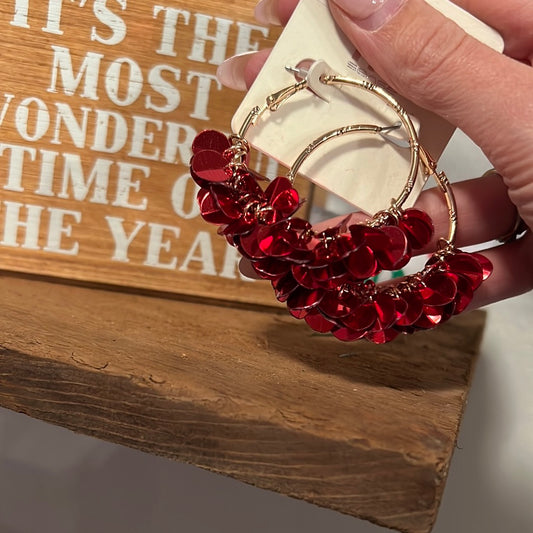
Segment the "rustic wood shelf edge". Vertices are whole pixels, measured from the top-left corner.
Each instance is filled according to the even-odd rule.
[[[485,320],[484,312],[470,313],[437,330],[378,348],[369,344],[343,344],[330,338],[313,335],[303,324],[278,314],[161,299],[3,276],[0,280],[4,312],[1,320],[0,365],[0,405],[85,434],[193,464],[246,482],[409,533],[429,533],[436,516],[458,431]]]

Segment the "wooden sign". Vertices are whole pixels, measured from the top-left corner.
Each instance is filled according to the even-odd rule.
[[[0,102],[0,260],[2,269],[70,279],[245,302],[274,303],[268,283],[243,281],[237,268],[238,254],[201,219],[195,198],[197,187],[189,176],[190,145],[197,132],[211,128],[226,130],[243,94],[224,89],[215,77],[216,67],[228,56],[272,45],[277,33],[252,21],[254,2],[143,0],[6,0],[0,4],[2,35]],[[277,174],[277,163],[255,154],[250,166],[271,178]]]

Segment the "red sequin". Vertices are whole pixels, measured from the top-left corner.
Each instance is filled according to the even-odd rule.
[[[319,305],[320,310],[329,317],[335,319],[345,317],[352,313],[353,311],[360,303],[357,297],[349,293],[340,293],[332,291],[326,293]]]
[[[430,217],[425,213],[417,209],[407,209],[403,214],[399,222],[399,226],[405,233],[411,245],[415,249],[420,249],[427,245],[430,242],[434,232],[434,228]]]
[[[223,213],[232,219],[239,219],[242,215],[242,208],[239,201],[240,199],[238,195],[230,188],[221,184],[212,184],[209,189],[212,195]]]
[[[326,333],[331,331],[336,325],[333,321],[329,320],[318,311],[313,309],[305,318],[306,323],[315,331],[322,333]]]
[[[269,202],[269,205],[284,218],[286,218],[294,213],[298,209],[300,202],[298,193],[292,186],[291,182],[286,178],[282,177],[278,177],[270,183],[265,192],[265,196]]]
[[[347,269],[355,280],[363,280],[376,275],[378,271],[378,265],[374,254],[371,248],[365,245],[358,248],[349,255],[345,260]]]
[[[285,275],[290,272],[290,265],[285,262],[275,258],[266,258],[256,261],[252,261],[252,266],[259,276],[264,279],[275,280]]]
[[[338,339],[345,342],[349,342],[361,339],[365,336],[366,332],[364,330],[358,331],[353,330],[345,327],[340,327],[332,330],[333,335]]]
[[[292,267],[292,273],[294,277],[301,286],[310,289],[318,289],[322,288],[321,282],[328,282],[328,272],[326,267],[312,269],[300,264],[294,264]]]
[[[402,268],[408,263],[411,258],[411,248],[404,232],[398,226],[385,226],[379,229],[388,239],[386,246],[373,249],[380,267],[386,270],[398,270]]]
[[[287,272],[286,274],[272,281],[272,285],[274,289],[276,297],[280,302],[285,302],[289,296],[299,285],[290,272]]]
[[[357,331],[367,331],[372,329],[377,318],[376,308],[372,302],[369,302],[361,304],[353,310],[351,314],[341,319],[341,322],[350,329]]]
[[[473,299],[474,291],[471,282],[468,278],[458,275],[456,283],[457,287],[457,294],[455,300],[455,309],[454,314],[458,314],[463,312],[467,307]]]
[[[216,130],[204,130],[194,138],[191,148],[194,155],[203,150],[213,150],[222,153],[230,147],[230,142],[226,135]]]
[[[383,329],[379,330],[374,330],[366,333],[365,338],[375,344],[384,344],[393,340],[401,333],[397,331],[392,329]]]
[[[223,182],[228,180],[230,176],[226,168],[228,161],[222,154],[213,150],[202,150],[193,156],[191,162],[191,172],[193,177],[197,177],[208,182]],[[198,184],[202,186],[202,182]]]
[[[426,306],[443,306],[453,301],[457,292],[457,287],[453,275],[443,272],[435,272],[424,279],[424,287],[419,290]]]
[[[402,305],[402,314],[397,318],[396,324],[400,326],[411,326],[419,319],[423,311],[424,304],[422,296],[419,291],[403,291],[400,298],[404,301],[407,307],[406,310]]]
[[[308,311],[318,305],[324,296],[324,292],[320,290],[313,290],[299,287],[288,296],[287,305],[292,311],[302,310],[306,310]]]
[[[459,253],[448,256],[445,260],[446,267],[450,271],[461,275],[469,279],[473,290],[477,289],[484,279],[484,271],[479,261],[475,258],[473,254],[463,253]]]
[[[433,328],[465,310],[472,300],[474,292],[492,271],[492,265],[484,255],[446,248],[432,255],[421,273],[406,278],[395,285],[377,285],[370,279],[382,270],[398,270],[411,259],[412,249],[425,248],[433,237],[433,225],[428,215],[416,209],[406,209],[363,224],[350,224],[351,214],[335,226],[324,230],[315,230],[308,221],[293,216],[302,201],[288,178],[278,177],[263,190],[259,184],[262,178],[246,168],[246,145],[238,141],[236,146],[222,133],[208,130],[198,135],[192,146],[191,174],[200,188],[197,197],[202,218],[219,226],[218,231],[249,260],[259,277],[271,281],[277,299],[286,304],[291,315],[306,322],[315,331],[322,333],[330,332],[341,341],[351,341],[364,338],[376,344],[387,343],[400,334]]]
[[[267,256],[280,257],[288,256],[293,251],[298,239],[298,234],[290,228],[290,224],[286,219],[276,224],[264,226],[259,229],[257,236],[259,243],[259,247]]]
[[[249,214],[245,214],[245,215],[238,219],[233,221],[219,230],[220,233],[228,237],[233,236],[238,236],[247,234],[254,230],[257,225],[256,217]]]
[[[393,325],[396,319],[396,310],[394,298],[389,294],[382,292],[383,293],[378,293],[374,299],[373,304],[376,311],[376,319],[372,329],[375,331],[387,329]]]
[[[470,255],[477,260],[481,267],[483,272],[483,282],[491,275],[493,270],[493,266],[489,259],[481,254],[477,253],[471,253]]]
[[[238,245],[238,249],[241,254],[247,258],[252,260],[265,258],[266,254],[260,249],[259,244],[258,234],[262,227],[257,226],[254,230],[246,235],[241,235],[237,241]]]
[[[349,228],[353,241],[355,245],[355,249],[364,244],[371,248],[373,250],[384,250],[389,244],[389,238],[378,228],[374,228],[359,224],[355,224]]]
[[[223,213],[211,192],[208,190],[201,189],[197,196],[201,214],[205,221],[218,225],[229,224],[233,220]]]

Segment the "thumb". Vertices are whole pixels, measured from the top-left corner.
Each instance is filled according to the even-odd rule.
[[[422,0],[330,0],[331,12],[342,30],[385,81],[399,92],[422,107],[434,111],[465,131],[485,152],[494,165],[502,170],[509,169],[509,142],[513,140],[513,161],[517,161],[516,130],[530,130],[533,119],[533,108],[530,104],[530,95],[533,82],[533,68],[496,52],[469,36],[458,26]],[[530,150],[528,141],[523,147],[523,156],[529,158]]]

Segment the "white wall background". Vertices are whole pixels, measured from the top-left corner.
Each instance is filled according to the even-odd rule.
[[[201,470],[86,437],[0,409],[0,533],[290,533],[295,532],[382,533],[387,530],[343,515],[258,489]],[[533,292],[523,296],[491,306],[483,345],[438,521],[433,533],[527,533],[533,530]],[[477,176],[490,166],[482,155],[463,135],[457,134],[443,156],[442,167],[455,179]]]

